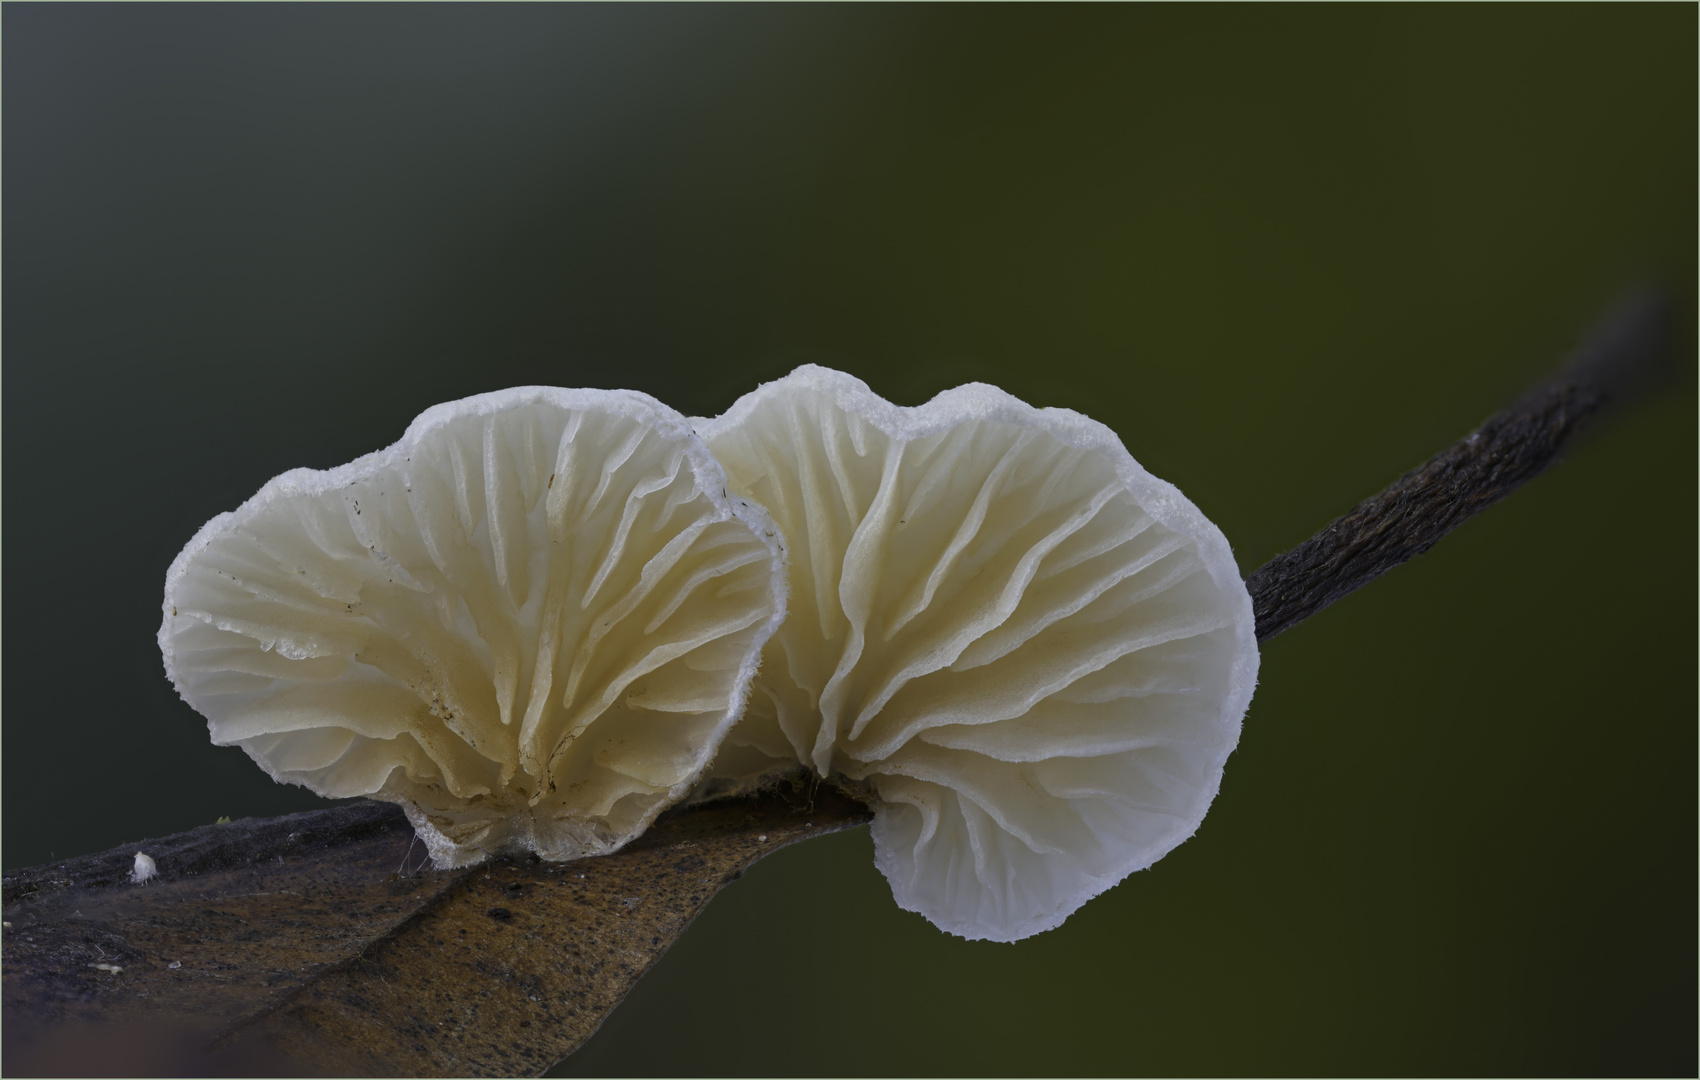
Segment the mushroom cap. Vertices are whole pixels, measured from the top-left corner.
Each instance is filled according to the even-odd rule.
[[[214,743],[241,746],[273,777],[333,797],[368,796],[402,804],[439,867],[466,865],[507,847],[558,860],[617,849],[690,788],[741,711],[761,650],[784,614],[783,552],[764,510],[727,494],[723,472],[684,417],[640,392],[521,387],[435,406],[418,417],[395,445],[329,471],[298,469],[276,477],[237,510],[210,520],[175,559],[167,575],[159,642],[169,676],[183,698],[206,716]]]
[[[900,904],[961,937],[1011,941],[1055,927],[1084,902],[1161,857],[1195,832],[1215,795],[1255,685],[1258,657],[1251,604],[1225,537],[1179,490],[1144,471],[1107,427],[1069,410],[1034,408],[989,385],[963,385],[913,409],[894,406],[849,375],[809,365],[756,390],[699,428],[738,493],[766,505],[786,538],[791,595],[787,619],[767,646],[745,719],[729,734],[704,789],[719,792],[750,786],[798,762],[874,796],[876,860]]]

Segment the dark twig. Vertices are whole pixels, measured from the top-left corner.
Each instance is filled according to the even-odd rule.
[[[1292,550],[1271,560],[1247,578],[1259,641],[1267,640],[1413,557],[1421,555],[1453,529],[1546,469],[1596,412],[1632,391],[1667,360],[1670,350],[1670,311],[1660,295],[1642,294],[1619,306],[1590,336],[1559,375],[1328,526]]]

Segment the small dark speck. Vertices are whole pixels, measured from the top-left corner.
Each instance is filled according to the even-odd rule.
[[[503,907],[496,907],[489,910],[487,913],[490,917],[498,921],[505,922],[512,920],[512,912]]]

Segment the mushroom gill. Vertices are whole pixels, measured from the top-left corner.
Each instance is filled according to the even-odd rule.
[[[917,408],[894,407],[851,376],[809,365],[740,399],[725,415],[698,425],[737,493],[768,508],[786,539],[791,598],[787,618],[766,648],[746,716],[730,733],[696,798],[750,789],[800,765],[857,790],[874,802],[876,859],[900,905],[963,937],[1012,941],[1056,926],[1087,900],[1163,856],[1197,829],[1217,791],[1254,687],[1258,662],[1250,602],[1225,537],[1183,495],[1139,466],[1109,429],[1072,411],[1034,408],[989,385],[960,386]]]
[[[214,743],[241,746],[273,777],[334,797],[365,795],[402,804],[438,866],[464,865],[507,847],[558,860],[613,850],[640,833],[663,808],[686,793],[743,707],[749,679],[785,607],[779,542],[763,510],[726,494],[723,472],[682,416],[639,392],[526,387],[478,396],[430,408],[390,447],[329,471],[298,469],[275,478],[238,509],[207,522],[168,571],[159,641],[168,673],[182,697],[207,717]]]

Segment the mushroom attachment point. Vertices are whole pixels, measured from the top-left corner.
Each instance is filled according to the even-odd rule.
[[[876,858],[900,905],[965,938],[1013,941],[1057,926],[1087,900],[1160,858],[1196,831],[1217,791],[1255,685],[1258,657],[1250,599],[1223,534],[1173,486],[1146,473],[1107,427],[1071,411],[1034,408],[987,384],[960,386],[917,408],[894,407],[851,376],[810,365],[753,392],[699,429],[726,470],[735,493],[765,504],[786,538],[791,597],[787,619],[767,646],[745,718],[732,730],[695,798],[756,788],[799,764],[871,800]]]
[[[639,392],[524,387],[438,405],[419,416],[395,445],[329,471],[299,469],[276,477],[237,510],[208,521],[176,559],[167,576],[159,641],[169,676],[183,698],[207,717],[214,743],[240,746],[274,777],[332,797],[367,796],[401,804],[439,867],[466,866],[502,849],[529,850],[554,861],[615,850],[640,833],[662,809],[688,792],[741,710],[762,648],[784,614],[782,555],[774,527],[761,508],[727,497],[723,472],[684,417]]]
[[[139,851],[134,854],[134,861],[129,879],[132,884],[146,884],[158,876],[157,864],[153,858]]]

